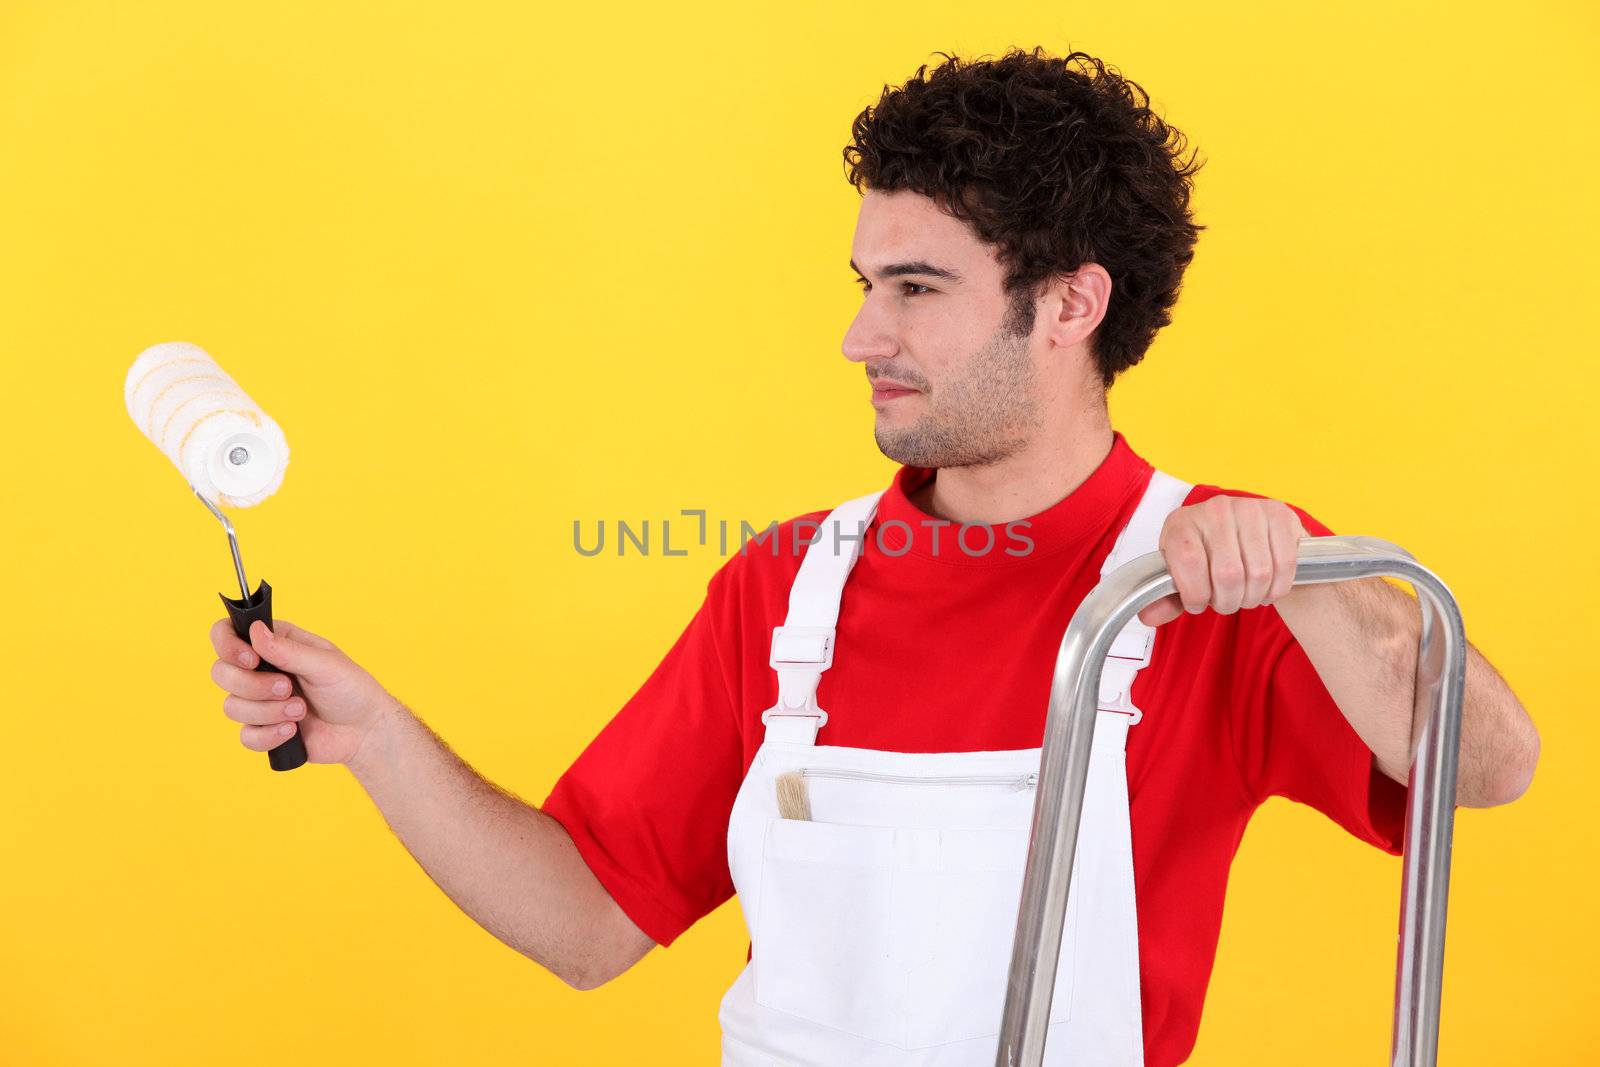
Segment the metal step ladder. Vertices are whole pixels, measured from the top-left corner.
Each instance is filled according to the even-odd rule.
[[[1461,712],[1467,646],[1459,607],[1445,584],[1398,545],[1368,536],[1303,537],[1298,544],[1296,586],[1390,575],[1411,583],[1421,605],[1421,622],[1404,851],[1391,1067],[1435,1067],[1436,1061]],[[1141,608],[1177,590],[1160,551],[1130,560],[1106,575],[1078,607],[1063,638],[1053,674],[1037,795],[996,1061],[997,1067],[1041,1067],[1087,775],[1102,669],[1114,638]]]

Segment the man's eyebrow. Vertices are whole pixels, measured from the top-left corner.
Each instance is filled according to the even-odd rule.
[[[909,261],[886,265],[880,273],[885,278],[906,275],[919,275],[932,277],[958,283],[963,280],[960,273],[950,269],[935,266],[925,261]],[[849,264],[858,276],[864,276],[852,258]]]

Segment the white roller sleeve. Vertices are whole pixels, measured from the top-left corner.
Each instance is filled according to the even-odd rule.
[[[149,347],[136,358],[125,380],[125,406],[136,425],[179,469],[191,486],[216,504],[243,507],[258,504],[281,486],[290,453],[281,429],[202,348],[185,342],[170,342]]]

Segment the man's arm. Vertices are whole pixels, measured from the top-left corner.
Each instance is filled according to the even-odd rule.
[[[1347,720],[1374,754],[1379,770],[1404,785],[1409,776],[1414,693],[1421,620],[1417,599],[1379,577],[1295,587],[1275,605]],[[1497,671],[1469,642],[1463,696],[1457,804],[1483,808],[1511,802],[1521,796],[1531,783],[1540,750],[1539,735],[1530,717]]]
[[[451,900],[493,935],[579,989],[592,989],[626,971],[656,944],[631,921],[588,868],[564,827],[549,815],[482,778],[406,707],[396,704],[373,728],[348,766],[410,853]]]
[[[1409,775],[1416,663],[1420,638],[1420,611],[1416,600],[1379,577],[1295,587],[1298,542],[1307,533],[1294,509],[1283,502],[1255,496],[1224,494],[1172,511],[1163,527],[1159,544],[1177,592],[1140,610],[1140,620],[1158,626],[1185,611],[1198,612],[1209,607],[1225,614],[1273,602],[1350,725],[1373,752],[1377,768],[1404,785]],[[1462,730],[1456,804],[1484,808],[1516,800],[1530,785],[1540,750],[1539,735],[1526,711],[1493,667],[1469,643],[1462,705]]]
[[[223,713],[241,724],[241,743],[255,751],[269,751],[299,730],[312,763],[345,763],[370,795],[393,830],[432,879],[464,911],[501,940],[581,990],[596,987],[638,962],[655,943],[623,912],[584,861],[565,828],[552,817],[483,779],[369,674],[327,639],[280,618],[272,631],[259,621],[251,625],[249,645],[235,636],[227,619],[218,619],[209,633],[219,659],[211,666],[211,679],[227,692]],[[288,673],[263,673],[253,669],[263,659]]]

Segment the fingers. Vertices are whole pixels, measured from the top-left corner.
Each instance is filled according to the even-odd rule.
[[[1176,618],[1184,612],[1181,601],[1176,594],[1163,597],[1146,606],[1137,613],[1138,619],[1145,625],[1154,627],[1159,626]]]
[[[276,620],[270,630],[263,622],[252,623],[249,643],[236,635],[229,619],[218,619],[210,629],[210,638],[219,658],[211,665],[211,679],[227,693],[222,706],[226,717],[241,724],[240,744],[253,751],[271,751],[292,737],[307,714],[305,699],[294,692],[294,679],[284,673],[253,670],[264,659],[285,671],[330,666],[339,654],[332,642],[285,620]]]
[[[1176,590],[1176,594],[1183,611],[1199,613],[1211,602],[1211,583],[1206,546],[1197,525],[1191,522],[1169,524],[1163,528],[1161,549]]]
[[[273,631],[264,622],[256,621],[250,624],[249,631],[250,643],[256,653],[282,671],[302,676],[310,680],[325,679],[336,673],[341,654],[323,639],[318,638],[326,647],[296,638],[293,634],[299,629],[292,624],[281,633]]]
[[[280,725],[265,726],[247,725],[241,727],[240,739],[243,746],[253,751],[264,752],[275,748],[287,741],[294,733],[297,727],[293,722]]]
[[[1212,509],[1211,521],[1200,528],[1206,548],[1211,589],[1210,606],[1219,613],[1230,614],[1239,610],[1244,584],[1244,568],[1239,547],[1237,527],[1231,507],[1221,506]]]
[[[1288,595],[1293,588],[1298,561],[1298,544],[1305,530],[1293,511],[1286,508],[1269,523],[1271,549],[1274,562],[1274,576],[1266,603],[1273,603]]]
[[[223,618],[215,621],[210,630],[210,638],[218,657],[231,662],[236,662],[248,669],[253,669],[260,659],[259,653],[252,643],[238,637],[234,632],[229,619]],[[272,634],[323,650],[338,651],[337,646],[331,641],[288,620],[279,618],[272,623]]]
[[[273,632],[278,635],[303,642],[327,650],[337,650],[337,646],[325,638],[285,619],[275,619],[273,626]]]
[[[306,712],[304,698],[293,694],[292,679],[281,673],[249,671],[219,659],[212,664],[211,679],[228,693],[223,702],[224,715],[237,722],[254,725],[278,724],[303,718]]]
[[[1160,546],[1183,611],[1195,614],[1209,607],[1224,615],[1273,602],[1288,594],[1294,583],[1299,540],[1305,532],[1293,509],[1277,501],[1219,496],[1173,513],[1163,528]],[[1177,614],[1165,606],[1170,597],[1140,612],[1140,617],[1153,625]]]
[[[220,659],[233,663],[237,663],[248,669],[253,668],[259,661],[259,656],[251,646],[235,634],[229,619],[218,619],[211,627],[210,638],[216,652]]]
[[[223,701],[224,714],[234,721],[249,725],[269,725],[300,721],[305,717],[305,704],[303,698],[297,696],[286,700],[260,701],[229,695]]]
[[[274,672],[259,672],[219,659],[213,663],[210,674],[213,681],[218,687],[229,693],[253,700],[285,699],[292,694],[292,681],[287,675]]]
[[[1269,515],[1263,507],[1248,507],[1235,511],[1235,518],[1238,535],[1237,539],[1242,563],[1242,589],[1239,604],[1240,609],[1260,606],[1272,587],[1275,574]]]

